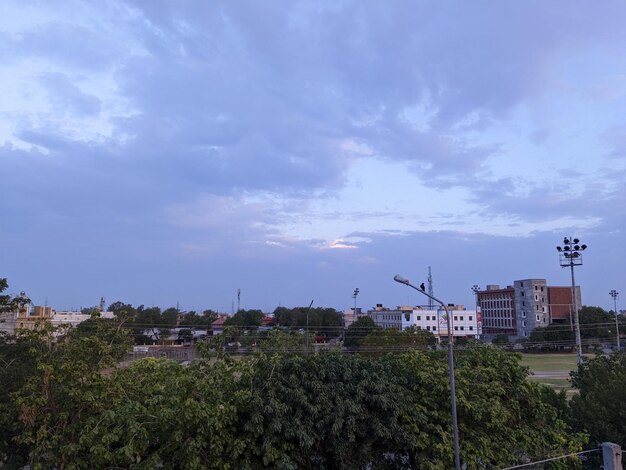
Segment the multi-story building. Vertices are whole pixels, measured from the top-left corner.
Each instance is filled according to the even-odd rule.
[[[499,285],[487,285],[485,290],[477,291],[477,303],[482,316],[484,334],[488,337],[492,337],[498,334],[504,334],[517,338],[527,338],[534,328],[548,325],[552,323],[565,323],[571,321],[572,315],[572,291],[571,287],[548,286],[545,279],[514,280],[514,284],[501,289]],[[577,298],[577,305],[581,305],[580,289],[577,285],[575,290]]]
[[[401,331],[414,327],[432,332],[438,339],[448,335],[448,331],[446,313],[444,309],[433,309],[428,307],[412,306],[399,306],[394,309],[386,308],[380,303],[372,310],[368,310],[367,314],[380,328],[392,328]],[[467,310],[461,305],[448,305],[448,311],[452,317],[453,337],[469,337],[478,338],[481,333],[479,328],[480,320],[475,311]]]

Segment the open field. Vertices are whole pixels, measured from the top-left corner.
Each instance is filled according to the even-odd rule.
[[[536,381],[552,388],[557,391],[565,390],[567,397],[570,398],[576,391],[571,385],[569,377],[569,373],[576,369],[576,354],[558,354],[522,354],[522,364],[529,367],[533,375],[530,376],[530,380]]]

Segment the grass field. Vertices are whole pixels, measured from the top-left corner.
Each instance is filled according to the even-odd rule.
[[[522,354],[522,364],[529,367],[531,372],[535,374],[528,377],[532,380],[547,385],[557,391],[565,390],[568,399],[577,392],[572,387],[568,373],[576,369],[576,354]]]
[[[572,371],[576,369],[576,354],[522,354],[522,364],[529,367],[531,371]]]

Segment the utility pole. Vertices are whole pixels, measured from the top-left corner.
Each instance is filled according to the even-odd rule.
[[[618,318],[618,314],[616,304],[616,300],[619,294],[616,290],[612,289],[609,293],[613,299],[614,303],[615,322],[616,326],[617,344],[617,351],[621,351],[620,338],[619,327]]]

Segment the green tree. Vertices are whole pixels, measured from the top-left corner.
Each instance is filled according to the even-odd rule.
[[[8,295],[6,294],[2,294],[9,286],[8,282],[6,278],[0,278],[0,313],[13,312],[20,308],[29,304],[30,300],[23,292],[15,296]]]
[[[48,344],[41,332],[25,330],[21,333],[13,336],[0,331],[0,385],[0,436],[0,468],[3,464],[8,468],[21,468],[28,463],[29,446],[24,444],[18,444],[15,440],[22,430],[20,419],[20,410],[12,400],[12,396],[22,388],[26,382],[37,373],[38,361],[40,356],[46,354]]]
[[[598,356],[592,359],[586,359],[572,375],[572,383],[579,393],[573,396],[570,404],[572,425],[575,430],[589,432],[591,446],[606,441],[614,442],[624,447],[626,443],[626,353],[616,353],[609,356]]]
[[[420,329],[410,329],[402,332],[395,329],[375,329],[368,334],[361,342],[359,348],[359,352],[365,354],[376,355],[385,354],[391,352],[397,352],[406,351],[412,349],[426,349],[436,344],[436,339],[433,334],[428,331]]]
[[[552,324],[545,327],[539,327],[534,329],[525,344],[525,348],[531,350],[553,350],[572,349],[575,342],[575,337],[573,332],[569,325],[557,324]]]
[[[496,334],[492,341],[492,344],[500,346],[510,346],[510,342],[507,334]]]
[[[345,333],[343,345],[349,348],[358,348],[361,344],[364,338],[368,336],[370,333],[378,328],[373,320],[369,317],[360,317],[348,327]]]
[[[306,328],[308,323],[309,330],[327,339],[340,336],[342,329],[342,317],[340,313],[334,309],[330,308],[320,308],[299,307],[293,308],[279,307],[274,310],[274,319],[276,325],[295,329],[302,329]]]
[[[106,372],[124,357],[130,347],[131,339],[127,331],[104,319],[93,319],[89,329],[71,329],[63,336],[50,341],[56,330],[47,325],[37,331],[27,331],[23,333],[39,343],[34,349],[36,365],[35,371],[27,377],[16,392],[12,394],[12,405],[18,410],[21,429],[14,439],[17,444],[28,448],[28,464],[33,468],[67,467],[71,464],[77,467],[88,466],[88,461],[74,458],[74,451],[82,434],[85,417],[103,412],[108,407],[104,390],[107,379]]]
[[[261,310],[251,309],[253,310],[241,310],[234,315],[230,317],[224,322],[224,326],[232,326],[236,327],[241,330],[253,330],[258,328],[261,324],[262,319],[264,315]]]

